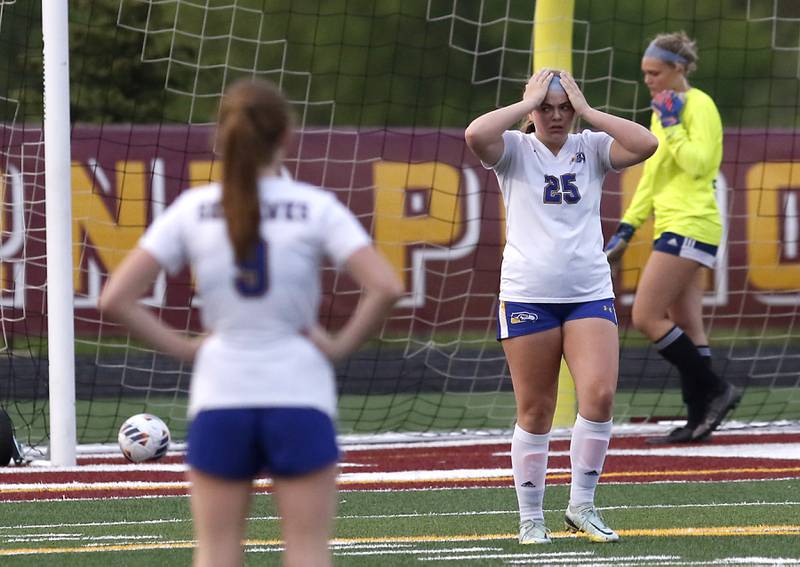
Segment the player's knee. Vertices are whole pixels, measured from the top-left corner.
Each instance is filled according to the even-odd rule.
[[[545,433],[551,429],[554,413],[555,401],[551,403],[539,403],[524,407],[518,407],[517,416],[517,421],[521,428],[532,433]]]
[[[638,331],[651,338],[652,331],[651,330],[654,320],[651,313],[646,309],[640,306],[634,305],[631,314],[631,321],[633,325]]]
[[[613,388],[602,386],[595,386],[592,390],[589,396],[583,397],[585,402],[579,403],[579,414],[590,421],[604,422],[611,418],[613,411],[614,396],[615,392]]]
[[[595,389],[593,396],[594,405],[597,411],[605,415],[611,415],[613,408],[615,392],[615,388],[602,386]]]

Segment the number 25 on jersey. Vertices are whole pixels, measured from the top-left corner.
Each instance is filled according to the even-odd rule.
[[[576,179],[576,174],[572,173],[561,174],[560,178],[552,175],[544,175],[545,184],[543,192],[543,202],[546,204],[561,204],[562,201],[568,204],[575,204],[579,202],[581,198],[578,187],[574,183]]]

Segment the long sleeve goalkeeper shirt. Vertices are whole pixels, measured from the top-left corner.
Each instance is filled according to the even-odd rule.
[[[643,174],[633,198],[621,221],[638,228],[652,213],[655,217],[655,239],[665,232],[673,232],[708,244],[719,245],[722,234],[722,224],[715,196],[715,181],[721,163],[723,142],[721,118],[715,104],[707,94],[696,88],[692,88],[686,92],[686,102],[680,116],[682,120],[676,125],[663,128],[657,115],[653,112],[650,129],[660,142],[657,152],[646,161]]]

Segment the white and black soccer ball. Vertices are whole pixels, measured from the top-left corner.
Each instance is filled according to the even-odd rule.
[[[136,463],[159,459],[165,455],[168,449],[170,441],[170,432],[165,423],[159,418],[151,414],[142,413],[130,417],[122,425],[119,431],[118,438],[119,447],[127,460]]]

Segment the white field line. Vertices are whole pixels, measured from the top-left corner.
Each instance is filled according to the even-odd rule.
[[[484,552],[501,552],[503,548],[478,547],[474,548],[429,549],[421,549],[417,548],[413,549],[375,550],[349,550],[345,551],[335,550],[331,553],[335,556],[363,556],[386,555],[413,555],[420,556],[441,554],[464,553],[478,553],[483,552],[478,557],[490,557]],[[422,560],[422,557],[417,558]]]
[[[672,447],[639,449],[609,449],[606,456],[650,456],[659,457],[666,456],[689,457],[711,457],[792,460],[800,460],[800,442],[788,443],[739,444],[729,445],[684,445]],[[549,457],[569,456],[569,451],[549,451]],[[511,451],[495,452],[492,456],[511,456]]]
[[[479,486],[441,486],[439,487],[402,488],[393,487],[381,488],[369,488],[369,492],[413,492],[483,490],[487,487]],[[603,481],[603,486],[621,485],[619,486],[666,484],[719,484],[720,480],[648,480],[644,481]],[[99,501],[137,499],[188,498],[188,493],[174,495],[152,494],[120,496],[84,497],[69,498],[70,501]],[[788,480],[797,481],[796,475],[786,477],[775,477],[764,479],[725,479],[725,483],[783,481]],[[61,502],[65,499],[61,497],[49,498],[37,498],[20,499],[5,501],[0,500],[0,505],[27,502]],[[341,486],[337,489],[339,494],[357,493],[364,492],[364,488],[353,488],[346,486]],[[160,483],[154,490],[171,490],[182,487],[172,487],[170,483]],[[36,484],[37,491],[48,490],[50,485],[44,484]],[[84,490],[91,490],[96,484],[89,484]],[[0,488],[0,492],[8,485],[2,484]],[[79,492],[85,488],[78,488]]]
[[[20,524],[8,526],[0,526],[0,530],[75,528],[172,524],[189,523],[191,519],[168,518],[170,519],[127,521],[91,522],[48,524]],[[600,511],[621,510],[701,508],[742,507],[751,506],[800,506],[800,501],[785,501],[777,502],[756,501],[752,502],[714,503],[628,505],[614,506],[597,506]],[[465,516],[502,515],[517,515],[519,510],[508,510],[471,511],[457,512],[436,512],[397,514],[343,515],[336,516],[336,520],[365,519],[363,520]],[[279,521],[279,516],[251,516],[247,521]],[[543,510],[547,513],[557,513],[562,512],[563,508]],[[91,500],[108,500],[103,498]],[[35,534],[40,536],[45,534]]]
[[[548,564],[591,565],[623,564],[630,565],[629,561],[644,562],[650,566],[653,561],[680,560],[680,556],[655,555],[651,556],[625,556],[597,557],[593,553],[589,557],[579,558],[554,554],[546,559]],[[502,559],[508,562],[530,564],[530,560],[538,560],[542,556],[537,553],[500,553],[496,554],[476,555],[463,555],[419,557],[419,561],[458,561],[473,560]]]
[[[718,480],[686,480],[682,479],[660,480],[630,481],[617,481],[603,480],[601,485],[605,486],[618,485],[622,486],[641,485],[672,484],[718,484],[721,482],[729,483],[752,482],[760,482],[783,481],[790,480],[794,481],[799,480],[797,476],[781,477],[732,479]],[[369,488],[370,492],[419,492],[453,490],[485,490],[487,487],[463,486],[449,486],[447,487],[400,488]],[[363,492],[363,489],[353,488],[342,486],[338,490],[338,494],[345,494],[351,492]],[[507,488],[505,487],[493,487],[496,488]]]
[[[359,435],[341,435],[338,439],[342,449],[346,451],[368,451],[391,450],[409,448],[454,447],[494,444],[510,444],[512,430],[508,430],[472,431],[453,433],[390,433]],[[745,435],[758,436],[776,434],[800,434],[800,422],[763,423],[727,422],[715,434],[716,439],[729,435]],[[622,424],[613,426],[614,437],[637,437],[662,434],[678,423],[670,421],[657,424]],[[108,459],[121,457],[116,443],[78,445],[79,458]],[[565,428],[551,430],[551,440],[564,440],[570,438],[570,430]],[[168,455],[182,455],[185,451],[185,443],[172,443]],[[38,466],[49,466],[49,462],[45,460],[34,461]]]
[[[342,486],[362,484],[434,482],[451,481],[475,481],[511,478],[511,468],[494,468],[492,469],[464,469],[342,473],[338,476],[338,481]],[[107,482],[11,483],[0,484],[0,493],[35,491],[62,491],[75,492],[83,490],[167,490],[188,489],[189,481],[123,481]],[[268,487],[272,484],[270,478],[259,478],[252,483],[256,487]],[[612,478],[620,476],[640,476],[636,472],[624,473],[608,472],[606,478]],[[566,475],[570,469],[555,469],[548,469],[548,474],[557,475]],[[656,476],[652,472],[642,471],[641,476]],[[675,472],[660,471],[656,474],[666,476]],[[725,472],[713,470],[696,472]],[[693,474],[692,470],[687,472],[688,476]]]
[[[188,466],[184,464],[169,464],[147,463],[131,464],[91,464],[66,467],[48,467],[46,468],[38,466],[28,467],[0,467],[0,475],[7,474],[36,474],[69,473],[112,472],[184,472],[188,470]]]
[[[705,528],[690,528],[657,530],[620,530],[622,537],[704,536],[722,536],[733,537],[779,534],[787,535],[800,533],[800,526],[733,526]],[[160,549],[192,548],[197,544],[192,539],[126,544],[103,543],[72,547],[48,547],[32,549],[0,549],[0,556],[65,554],[151,550]],[[499,540],[516,540],[517,534],[504,534],[429,536],[414,536],[358,539],[338,538],[331,541],[331,545],[339,548],[348,544],[362,545],[372,543],[382,544],[403,543],[422,544],[426,543],[451,544],[463,542],[479,542]],[[589,559],[594,552],[567,552],[552,554],[525,554],[513,553],[497,554],[509,559],[519,559],[549,555],[550,563],[586,564],[584,559]],[[246,550],[255,549],[273,552],[280,551],[281,540],[254,540],[243,541]],[[659,564],[672,564],[681,556],[636,556],[631,559],[644,561],[646,565]],[[485,559],[494,557],[481,554],[474,557],[462,556],[438,556],[448,560]],[[728,557],[721,563],[713,561],[709,564],[761,564],[741,562],[742,558]],[[562,539],[573,539],[579,536],[565,532],[555,532],[552,536]],[[602,557],[599,562],[612,561],[614,565],[629,558],[623,557],[614,558]],[[430,557],[430,552],[438,554],[438,550],[418,549],[417,555]],[[769,563],[773,565],[795,564],[793,558],[789,563]],[[770,558],[753,557],[757,560]],[[416,557],[421,561],[425,557]],[[582,554],[587,557],[577,557]]]
[[[628,456],[659,457],[670,456],[699,458],[704,457],[743,458],[785,460],[800,460],[800,442],[788,443],[739,444],[729,445],[684,445],[676,447],[660,447],[636,449],[609,449],[608,456]],[[178,473],[188,471],[188,466],[182,463],[177,464],[141,463],[139,464],[121,464],[117,465],[93,464],[70,467],[0,467],[0,475],[9,474],[76,472],[122,472],[135,471],[174,472]],[[340,468],[357,468],[374,466],[369,464],[342,462]],[[560,457],[569,456],[569,451],[550,451],[550,457]],[[510,451],[494,452],[495,457],[510,457]],[[549,473],[568,472],[568,469],[550,468]],[[490,471],[486,476],[494,476]],[[507,470],[503,476],[510,474]],[[344,473],[344,475],[357,473]]]
[[[426,470],[365,473],[341,473],[337,481],[341,483],[422,482],[456,480],[473,480],[503,478],[511,476],[511,469],[494,469]],[[7,492],[39,491],[46,490],[51,491],[62,490],[74,492],[82,489],[93,490],[160,489],[160,490],[189,488],[189,481],[166,481],[162,482],[130,481],[118,481],[116,482],[72,482],[50,483],[3,483],[0,487],[0,493]],[[271,480],[264,478],[260,478],[253,481],[254,486],[259,487],[271,486]],[[558,474],[566,472],[558,468]]]
[[[509,443],[513,432],[511,428],[507,430],[471,431],[452,433],[391,433],[356,435],[339,435],[339,441],[344,450],[372,450],[405,448],[458,446]],[[743,435],[796,434],[800,433],[800,424],[796,421],[772,422],[746,422],[726,421],[714,436],[718,438],[725,435]],[[612,435],[618,437],[637,437],[662,434],[683,423],[675,421],[664,421],[657,424],[634,424],[626,423],[613,425]],[[551,440],[569,439],[571,432],[570,428],[556,428],[551,431]]]
[[[793,558],[763,557],[727,557],[708,561],[692,561],[682,560],[678,563],[674,561],[639,561],[629,562],[627,561],[623,563],[626,567],[635,566],[657,567],[666,566],[673,567],[679,564],[681,567],[692,566],[718,566],[741,565],[749,567],[761,566],[770,567],[789,565],[800,565],[800,559]],[[526,561],[510,561],[507,563],[529,565],[530,563]],[[592,562],[591,565],[604,563],[599,562]]]
[[[182,473],[189,470],[188,464],[182,463],[170,464],[148,463],[131,464],[90,464],[65,467],[48,467],[40,466],[20,467],[14,466],[0,467],[0,475],[23,474],[79,473],[104,472],[169,472]],[[370,463],[353,463],[343,462],[339,464],[340,468],[371,468],[378,465]]]
[[[115,500],[127,500],[133,498],[141,499],[156,498],[189,498],[188,494],[131,494],[127,496],[105,496],[101,497],[85,496],[74,498],[69,498],[70,502],[85,502]],[[628,486],[660,484],[719,484],[720,480],[646,480],[644,481],[603,481],[603,486]],[[369,488],[369,492],[425,492],[449,490],[485,490],[486,486],[428,486],[419,488],[399,488],[395,487],[379,488]],[[744,482],[768,482],[786,480],[797,480],[797,476],[787,476],[788,477],[730,479],[723,481],[727,483]],[[63,502],[65,498],[40,498],[24,498],[11,501],[0,501],[0,505],[5,504],[12,504],[20,502]],[[347,494],[351,492],[364,492],[364,488],[351,488],[347,486],[339,486],[338,494]],[[167,483],[163,483],[156,489],[161,490],[171,490],[176,489]],[[38,483],[38,491],[47,489],[48,485]],[[4,485],[0,485],[0,493],[3,489]]]

